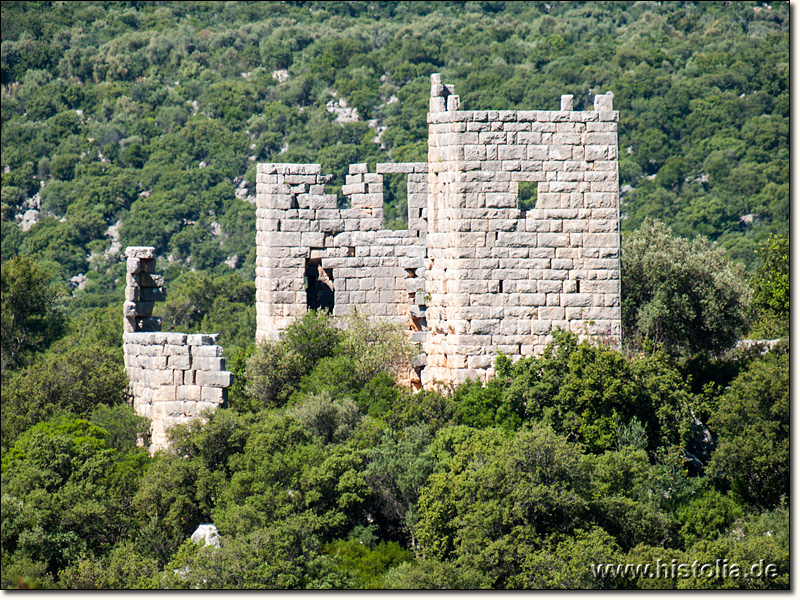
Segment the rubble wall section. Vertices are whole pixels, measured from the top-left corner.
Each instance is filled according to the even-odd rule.
[[[151,452],[168,447],[167,431],[174,424],[188,422],[206,410],[215,410],[225,403],[227,396],[227,389],[232,383],[232,373],[225,371],[225,361],[221,346],[215,344],[218,335],[155,332],[124,333],[124,356],[134,408],[139,415],[152,419]]]

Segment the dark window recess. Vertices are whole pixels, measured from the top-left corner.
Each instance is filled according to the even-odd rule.
[[[536,207],[538,184],[535,180],[530,182],[518,182],[518,205],[519,209],[525,211],[530,210]]]
[[[498,283],[498,292],[503,294],[504,284],[503,280],[499,280]]]
[[[383,206],[384,228],[390,230],[407,230],[409,216],[413,217],[413,213],[409,213],[407,196],[408,182],[408,175],[404,173],[385,173],[383,176]]]
[[[581,284],[580,280],[576,280],[576,292],[579,293],[581,292]]]
[[[355,247],[351,246],[349,248],[348,246],[347,255],[349,257],[355,257]]]
[[[320,259],[306,259],[306,267],[305,271],[307,302],[307,307],[311,310],[326,310],[332,313],[334,306],[334,298],[333,269],[322,269]]]

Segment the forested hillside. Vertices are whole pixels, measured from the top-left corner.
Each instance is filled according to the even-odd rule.
[[[789,336],[789,5],[777,2],[12,2],[2,3],[2,587],[131,588],[659,588],[788,588],[789,339],[771,348],[731,349],[739,338]],[[623,348],[613,349],[560,334],[544,356],[512,363],[499,354],[495,379],[415,395],[396,385],[393,366],[414,351],[395,332],[353,317],[339,329],[325,313],[311,313],[276,343],[255,347],[255,165],[259,162],[320,163],[340,187],[351,162],[425,161],[431,72],[454,84],[465,109],[558,109],[561,94],[574,94],[576,110],[592,107],[594,94],[612,91],[620,119],[620,168],[623,222]],[[174,452],[150,456],[135,441],[146,437],[148,424],[127,405],[121,345],[125,267],[120,250],[129,245],[155,246],[169,295],[161,310],[165,330],[219,332],[235,381],[225,410],[174,433]],[[594,578],[589,564],[649,562],[775,564],[776,577]],[[403,182],[387,177],[387,227],[405,228]],[[200,547],[187,539],[201,522],[219,527],[221,547]]]

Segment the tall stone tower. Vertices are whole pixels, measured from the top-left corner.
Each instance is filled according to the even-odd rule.
[[[618,112],[612,110],[612,95],[596,95],[594,111],[572,111],[572,96],[562,96],[560,111],[463,111],[451,85],[443,85],[438,75],[433,75],[429,115],[428,220],[427,324],[430,329],[426,345],[428,379],[458,382],[487,373],[498,350],[513,357],[538,353],[552,339],[550,334],[556,327],[617,342],[621,336],[618,148],[617,135]],[[520,183],[536,182],[536,205],[530,210],[521,210],[518,197]]]

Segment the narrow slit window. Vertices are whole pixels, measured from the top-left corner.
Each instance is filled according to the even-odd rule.
[[[408,177],[408,173],[383,173],[384,213],[384,227],[389,230],[407,230],[409,225],[408,222],[408,200],[407,195]]]
[[[538,183],[537,181],[521,182],[518,183],[518,205],[520,210],[527,211],[535,208],[537,199]]]

